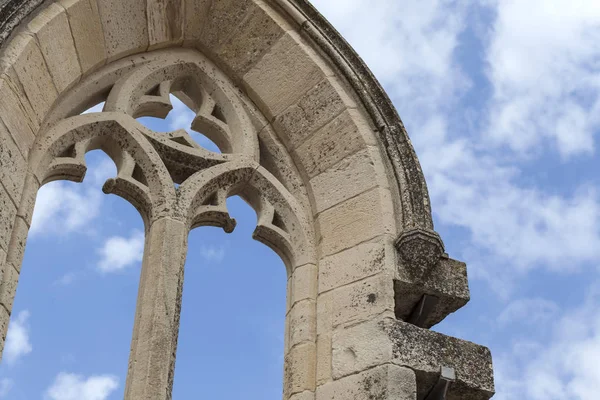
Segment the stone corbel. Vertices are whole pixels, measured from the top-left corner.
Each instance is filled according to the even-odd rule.
[[[407,231],[401,234],[395,243],[398,254],[398,265],[397,276],[394,281],[395,299],[395,314],[398,319],[411,323],[420,327],[429,328],[440,322],[448,315],[463,307],[470,300],[466,267],[464,263],[451,259],[444,252],[444,245],[438,234],[434,231],[420,228]]]

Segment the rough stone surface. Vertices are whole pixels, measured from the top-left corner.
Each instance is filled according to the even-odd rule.
[[[220,60],[232,70],[238,76],[243,76],[277,40],[283,36],[291,27],[285,20],[272,11],[266,6],[258,1],[251,4],[250,9],[245,17],[232,33],[232,36],[216,49],[216,53]]]
[[[316,367],[316,346],[312,343],[304,343],[292,348],[285,357],[284,362],[284,399],[292,395],[306,391],[315,391]]]
[[[319,129],[339,115],[342,111],[356,106],[354,102],[344,93],[342,88],[335,78],[326,78],[317,84],[301,97],[298,101],[276,117],[274,123],[276,128],[284,134],[286,139],[289,143],[290,148],[294,148],[298,146],[312,133]]]
[[[456,373],[456,381],[449,387],[448,400],[486,400],[492,397],[494,390],[491,357],[488,349],[463,340],[453,338],[403,322],[390,319],[377,320],[335,331],[333,338],[333,373],[335,380],[385,363],[391,363],[414,370],[417,378],[418,398],[423,399],[437,381],[441,366],[452,367]]]
[[[441,365],[454,368],[456,373],[456,382],[451,385],[448,394],[448,400],[487,400],[494,394],[493,373],[490,351],[485,347],[469,342],[454,338],[398,321],[388,322],[384,328],[392,342],[393,363],[409,367],[416,372],[420,397],[424,396],[437,381]]]
[[[0,180],[15,204],[20,200],[23,187],[26,168],[26,163],[15,142],[5,126],[0,121]]]
[[[105,41],[103,32],[97,2],[93,0],[61,0],[57,3],[65,8],[69,19],[69,23],[80,63],[83,74],[101,64],[105,63],[106,55]]]
[[[55,85],[42,53],[33,36],[23,34],[24,48],[12,65],[31,107],[36,115],[38,123],[41,123],[58,95]]]
[[[7,71],[8,75],[3,75],[0,84],[0,117],[11,135],[24,158],[27,158],[31,147],[35,139],[35,134],[39,126],[36,116],[13,69]]]
[[[319,293],[325,292],[374,275],[384,271],[386,267],[390,263],[389,257],[393,257],[391,246],[385,244],[385,237],[375,241],[361,244],[344,251],[331,256],[325,257],[321,262],[319,270]]]
[[[63,7],[56,4],[51,4],[44,9],[28,24],[28,31],[32,33],[37,39],[46,63],[58,92],[62,92],[67,88],[73,85],[79,78],[81,74],[81,69],[73,37],[66,13]]]
[[[317,220],[321,236],[320,241],[322,255],[330,255],[349,248],[378,236],[393,233],[392,221],[386,217],[386,210],[381,210],[386,204],[382,199],[389,198],[389,193],[384,189],[377,188],[350,199],[319,214]]]
[[[4,267],[2,276],[2,280],[0,283],[0,308],[5,308],[6,310],[11,311],[13,306],[14,298],[16,292],[19,279],[19,273],[12,265],[8,264]]]
[[[14,225],[16,214],[16,207],[9,195],[2,185],[0,185],[0,248],[8,252],[8,246]]]
[[[331,382],[317,388],[316,400],[345,400],[349,399],[362,400],[377,400],[381,399],[408,400],[417,400],[417,391],[414,372],[410,369],[388,364],[367,371]]]
[[[293,104],[306,92],[315,86],[323,79],[324,75],[321,69],[311,59],[303,49],[303,45],[295,35],[288,33],[275,43],[261,59],[244,77],[244,84],[248,91],[255,94],[256,99],[262,103],[271,116],[277,115],[284,111],[287,107]]]
[[[142,51],[146,50],[149,46],[148,25],[146,14],[146,1],[133,0],[129,1],[113,0],[97,0],[103,29],[107,54],[109,61]]]
[[[365,144],[372,145],[376,145],[373,136],[368,134],[370,129],[362,120],[362,118],[356,110],[346,110],[305,140],[301,145],[296,148],[294,152],[297,156],[307,175],[311,178],[318,174],[323,172],[343,159],[363,148]]]
[[[382,187],[386,187],[385,181],[382,183],[380,177],[385,177],[385,171],[381,170],[377,171],[375,165],[380,165],[378,157],[378,149],[368,147],[354,154],[349,156],[325,171],[310,180],[313,195],[315,203],[316,212],[319,213],[332,207],[348,199],[352,198],[377,186]]]
[[[449,258],[442,257],[437,266],[425,282],[413,282],[402,263],[399,267],[399,276],[394,282],[396,305],[395,311],[398,318],[404,320],[408,318],[423,295],[431,295],[439,299],[436,305],[424,321],[423,326],[429,328],[442,321],[445,317],[466,305],[470,298],[467,277],[466,264]]]
[[[149,48],[150,50],[176,44],[183,42],[183,29],[185,8],[184,0],[149,0],[147,4],[148,31],[149,39]]]

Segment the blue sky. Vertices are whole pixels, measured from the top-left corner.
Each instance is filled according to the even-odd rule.
[[[408,129],[428,180],[437,231],[442,235],[449,255],[469,265],[472,302],[433,329],[489,346],[494,355],[498,400],[596,400],[600,389],[600,231],[600,178],[596,144],[600,126],[600,4],[591,0],[483,0],[479,1],[319,0],[314,3],[360,53],[388,91]],[[87,158],[90,169],[83,185],[59,182],[46,185],[39,194],[0,375],[0,399],[103,400],[122,398],[142,251],[142,221],[131,205],[118,198],[101,194],[103,180],[114,175],[114,167],[102,154],[90,153]],[[273,252],[250,238],[257,216],[236,197],[227,204],[240,225],[231,236],[211,227],[194,230],[190,236],[174,398],[224,399],[279,399],[281,391],[285,278],[285,267]],[[166,121],[144,121],[157,131],[186,126],[192,118],[180,103]],[[202,145],[212,145],[196,135]]]

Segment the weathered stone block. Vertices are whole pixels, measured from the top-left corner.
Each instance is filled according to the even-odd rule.
[[[380,274],[375,276],[361,281],[337,288],[332,291],[333,296],[332,301],[333,305],[332,310],[333,328],[342,325],[350,325],[362,322],[371,318],[375,315],[381,315],[386,314],[390,317],[393,317],[394,304],[393,295],[393,284],[391,275],[385,274]]]
[[[316,363],[316,347],[314,343],[305,343],[292,348],[285,357],[284,362],[284,399],[296,393],[301,393],[305,391],[315,391]]]
[[[394,282],[396,305],[395,312],[398,319],[407,320],[421,299],[425,295],[435,296],[438,300],[436,304],[423,321],[422,327],[429,328],[442,321],[445,317],[466,305],[470,298],[467,275],[466,264],[442,256],[438,265],[424,282],[416,282],[411,279],[410,274],[406,272],[407,268],[400,263],[398,277]]]
[[[25,251],[29,227],[26,221],[22,217],[16,216],[14,226],[8,248],[7,263],[11,264],[20,274],[23,259]]]
[[[8,312],[4,307],[0,306],[0,357],[2,354],[2,349],[4,349],[4,344],[5,344],[8,327],[10,316]]]
[[[337,205],[319,214],[317,218],[318,230],[321,252],[324,256],[333,254],[379,236],[392,233],[394,221],[391,217],[393,212],[390,193],[386,189],[376,188]]]
[[[317,334],[320,335],[326,333],[331,333],[333,330],[333,293],[334,292],[330,291],[319,295],[317,301]]]
[[[209,15],[210,8],[213,3],[213,0],[184,0],[184,13],[183,17],[184,31],[184,46],[194,46],[197,41],[202,37],[202,32],[207,19]]]
[[[324,74],[318,63],[310,55],[298,35],[292,32],[288,32],[270,48],[270,49],[252,69],[244,75],[243,81],[246,89],[254,101],[261,106],[262,111],[266,113],[269,118],[279,114],[291,105],[297,102],[302,95],[315,86],[324,78]]]
[[[142,51],[146,50],[149,44],[148,29],[148,24],[146,14],[146,1],[138,0],[131,0],[127,1],[117,0],[98,0],[98,6],[103,28],[105,40],[105,44],[109,62],[122,57]]]
[[[304,300],[295,304],[291,309],[287,316],[288,322],[289,323],[287,347],[292,347],[303,342],[314,342],[316,338],[316,305],[314,300]]]
[[[149,50],[165,47],[183,42],[184,5],[184,0],[148,0],[147,9],[149,44]]]
[[[7,264],[4,269],[2,277],[2,281],[0,283],[0,308],[4,308],[7,310],[11,311],[13,306],[15,296],[19,279],[19,272],[11,264]]]
[[[290,400],[314,400],[315,398],[315,393],[311,391],[306,391],[304,392],[292,395],[289,399]]]
[[[317,277],[318,277],[316,265],[310,264],[305,265],[295,269],[292,275],[291,286],[291,291],[292,305],[300,301],[309,299],[313,300],[317,298]]]
[[[346,376],[358,373],[373,367],[389,363],[393,360],[392,343],[381,322],[383,320],[374,320],[347,327],[340,327],[333,332],[332,343],[332,370],[334,381]]]
[[[385,237],[377,240],[362,244],[331,256],[326,257],[320,262],[319,273],[319,294],[377,274],[385,270],[386,266],[395,265],[394,260],[393,247],[387,241]]]
[[[23,219],[29,227],[31,225],[32,217],[37,196],[38,191],[40,187],[40,182],[36,178],[33,173],[27,171],[25,178],[23,191],[20,204],[17,211],[17,215]]]
[[[370,132],[370,128],[364,119],[357,110],[350,109],[345,111],[305,140],[301,145],[297,147],[294,151],[306,174],[311,178],[326,170],[348,156],[355,153],[366,145],[376,145],[373,134]]]
[[[81,69],[73,37],[65,9],[57,4],[49,4],[27,25],[28,31],[36,36],[47,66],[58,92],[62,92],[79,80],[81,73]]]
[[[304,140],[314,132],[337,117],[340,113],[348,108],[353,108],[357,106],[344,91],[341,85],[337,82],[335,78],[326,78],[317,84],[302,96],[298,101],[275,118],[274,125],[277,131],[282,135],[282,139],[286,142],[290,148],[298,147]]]
[[[58,4],[64,7],[67,13],[75,45],[78,55],[82,71],[84,74],[90,70],[104,63],[106,56],[105,40],[99,13],[97,2],[92,0],[59,0]]]
[[[218,1],[212,1],[208,10],[208,14],[204,19],[204,24],[202,33],[198,38],[201,46],[213,52],[221,46],[240,26],[254,5],[253,0],[222,0]]]
[[[385,174],[377,148],[367,148],[349,156],[327,170],[311,179],[310,181],[316,212],[319,213],[332,207],[344,201],[369,190],[377,186],[382,187],[386,187]]]
[[[425,281],[439,263],[441,258],[444,253],[444,245],[438,233],[432,230],[420,228],[416,228],[402,232],[396,243],[399,254],[405,266],[406,271],[414,281],[419,282]]]
[[[41,123],[58,95],[55,85],[46,65],[42,52],[38,46],[33,36],[22,34],[29,37],[23,39],[26,43],[22,51],[14,61],[13,67],[26,95],[30,105],[37,118],[37,122]]]
[[[3,75],[0,84],[0,117],[14,140],[23,158],[27,159],[31,146],[35,140],[35,136],[39,127],[36,114],[34,112],[14,70],[10,68],[7,75]]]
[[[248,14],[233,32],[232,36],[227,39],[216,51],[217,56],[237,75],[241,77],[257,62],[264,53],[270,49],[273,44],[292,28],[281,16],[276,13],[266,4],[261,1],[250,3]]]
[[[15,204],[19,203],[21,197],[27,165],[14,140],[2,122],[0,120],[0,180]]]
[[[0,246],[3,250],[8,251],[8,245],[12,232],[13,227],[15,222],[16,212],[16,207],[9,195],[4,188],[0,185]]]
[[[418,399],[423,399],[437,382],[441,366],[454,368],[456,375],[456,381],[450,385],[447,400],[486,400],[492,397],[494,392],[491,356],[487,348],[469,342],[454,338],[393,319],[383,319],[376,321],[371,321],[344,329],[336,329],[333,338],[333,374],[335,379],[389,362],[402,367],[406,367],[415,371],[417,381]]]
[[[311,208],[306,189],[294,161],[285,147],[277,137],[275,132],[271,126],[265,126],[259,133],[260,164],[280,181],[286,188],[302,205],[307,212],[310,212]]]
[[[437,381],[441,365],[454,368],[456,375],[456,380],[449,388],[447,400],[486,400],[492,397],[494,393],[493,374],[491,355],[488,348],[466,341],[454,338],[409,324],[398,321],[386,321],[385,330],[392,342],[393,362],[398,365],[402,365],[412,368],[417,374],[419,398],[425,396]]]
[[[332,360],[332,333],[325,333],[317,336],[317,374],[316,379],[317,385],[321,385],[328,382],[332,380],[331,364]]]
[[[415,373],[410,369],[388,364],[367,371],[331,382],[317,388],[316,400],[346,400],[350,399],[357,400],[417,400],[417,391]]]

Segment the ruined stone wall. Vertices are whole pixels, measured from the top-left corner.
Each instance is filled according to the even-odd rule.
[[[439,236],[434,232],[426,187],[416,156],[396,111],[370,72],[334,29],[305,1],[215,0],[57,0],[38,5],[39,1],[7,2],[0,4],[0,15],[7,15],[0,37],[4,39],[0,60],[0,350],[7,330],[36,193],[41,185],[54,179],[82,180],[85,173],[84,153],[101,147],[117,164],[119,175],[105,186],[105,192],[119,194],[136,205],[146,223],[146,245],[141,283],[126,394],[127,399],[168,399],[172,383],[187,233],[192,227],[210,224],[231,229],[223,199],[237,193],[249,201],[260,216],[255,236],[281,254],[288,270],[284,398],[297,400],[366,399],[432,399],[445,378],[451,381],[447,399],[489,399],[493,393],[491,359],[488,349],[428,330],[469,300],[465,265],[448,257]],[[162,116],[169,108],[168,93],[174,93],[198,113],[195,121],[221,144],[224,155],[205,154],[177,132],[161,136],[141,128],[134,118],[141,115]],[[105,112],[84,117],[77,114],[100,101],[106,101]],[[224,117],[214,116],[215,105],[226,111]],[[164,329],[143,319],[150,314]],[[171,299],[166,306],[155,301],[158,297]],[[180,193],[174,193],[173,182],[180,183]]]

